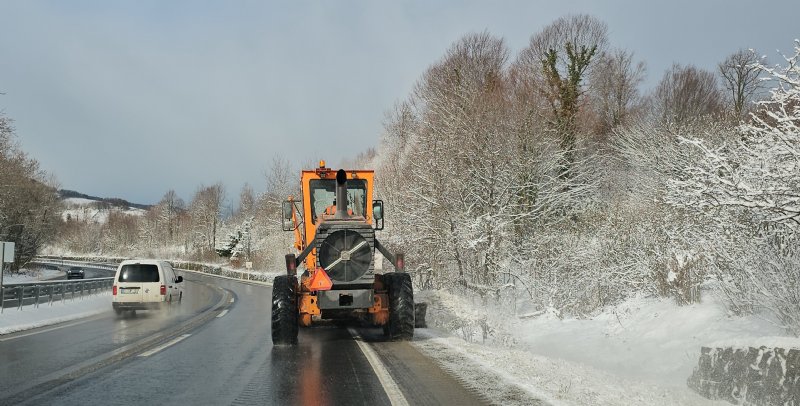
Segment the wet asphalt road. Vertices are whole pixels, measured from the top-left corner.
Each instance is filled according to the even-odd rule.
[[[113,312],[58,329],[20,337],[0,337],[0,360],[0,404],[71,405],[101,404],[106,405],[166,404],[219,405],[391,405],[385,387],[348,329],[330,323],[301,330],[298,347],[272,347],[270,335],[271,288],[193,274],[184,274],[186,281],[184,301],[179,308],[163,315],[155,312],[138,312],[136,317],[117,319]],[[380,329],[352,326],[383,363],[410,405],[468,405],[485,403],[406,342],[384,342]],[[125,351],[119,350],[157,331],[173,331],[158,342]],[[177,325],[191,323],[201,314],[206,314],[203,324],[186,326],[175,333]],[[181,340],[151,355],[152,347],[175,340]],[[121,352],[109,361],[91,362],[115,351]],[[83,362],[80,371],[70,370],[70,365]]]

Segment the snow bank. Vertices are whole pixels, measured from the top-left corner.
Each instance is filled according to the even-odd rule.
[[[764,335],[778,336],[783,333],[781,329],[767,320],[757,317],[729,317],[723,307],[708,294],[708,300],[703,303],[677,307],[671,299],[639,298],[629,300],[618,306],[610,308],[593,318],[588,320],[540,318],[517,323],[518,339],[521,346],[539,354],[582,363],[611,372],[622,377],[666,385],[685,388],[685,383],[697,362],[701,347],[715,341],[731,339],[755,340]]]
[[[671,405],[721,404],[704,398],[690,390],[686,383],[696,365],[703,346],[719,341],[758,342],[773,343],[796,342],[793,338],[780,337],[783,332],[776,324],[759,317],[731,317],[710,294],[704,303],[678,307],[672,300],[642,297],[631,299],[617,306],[608,308],[589,319],[562,319],[552,312],[542,312],[535,315],[514,316],[513,311],[447,292],[421,291],[415,299],[428,302],[428,329],[419,329],[414,345],[441,362],[444,367],[485,393],[495,402],[503,404],[532,404],[535,398],[549,403],[626,405],[630,404]],[[488,370],[494,378],[481,377]],[[514,393],[510,399],[503,396]]]
[[[50,270],[46,269],[36,270],[30,270],[22,269],[20,273],[4,273],[3,278],[3,285],[30,282],[34,282],[42,280],[48,280],[64,276],[66,272],[59,270]]]
[[[87,317],[106,312],[111,312],[111,291],[105,291],[98,294],[59,301],[55,301],[51,304],[40,304],[38,308],[31,306],[23,306],[21,311],[15,308],[5,308],[0,316],[0,335],[31,329]]]

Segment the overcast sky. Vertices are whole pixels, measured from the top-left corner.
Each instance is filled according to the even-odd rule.
[[[275,154],[303,162],[322,157],[333,163],[380,143],[384,113],[397,101],[406,97],[421,74],[464,34],[486,30],[505,39],[513,54],[525,47],[532,35],[563,14],[588,13],[608,23],[611,45],[631,50],[649,66],[646,87],[653,87],[672,63],[691,64],[710,69],[738,48],[754,48],[778,63],[777,50],[791,53],[794,39],[800,37],[800,0],[773,1],[535,1],[217,1],[4,1],[0,2],[0,93],[0,110],[13,119],[23,148],[59,179],[61,187],[93,195],[122,198],[138,203],[155,203],[171,188],[188,202],[201,184],[224,183],[232,200],[246,181],[261,192],[265,170]]]

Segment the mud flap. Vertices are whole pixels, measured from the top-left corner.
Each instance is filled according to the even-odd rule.
[[[427,309],[427,302],[419,302],[414,304],[415,316],[415,328],[425,328],[427,327],[425,318]]]

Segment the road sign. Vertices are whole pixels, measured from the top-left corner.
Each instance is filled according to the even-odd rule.
[[[5,271],[5,263],[10,263],[14,262],[14,254],[15,242],[0,242],[0,314],[3,310],[3,305],[5,300],[4,296],[3,281],[3,275]]]
[[[253,266],[253,263],[249,261],[247,261],[246,263],[245,261],[245,266],[247,270],[251,270]]]
[[[14,258],[15,242],[2,242],[2,263],[10,263],[14,262]]]

